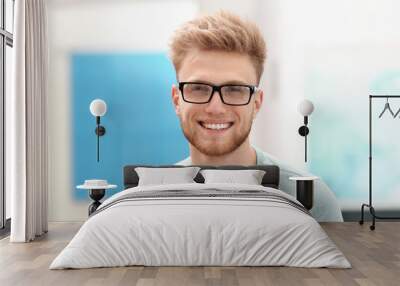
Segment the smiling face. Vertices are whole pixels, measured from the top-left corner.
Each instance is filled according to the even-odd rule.
[[[173,85],[172,92],[172,98],[175,108],[176,113],[179,117],[182,129],[185,136],[192,146],[202,153],[209,156],[220,156],[228,154],[232,152],[246,142],[248,143],[248,136],[251,130],[252,122],[261,106],[263,95],[262,91],[258,91],[254,93],[249,104],[242,106],[232,106],[226,105],[222,102],[218,92],[214,93],[211,102],[204,104],[195,104],[184,102],[178,88]],[[248,55],[233,52],[215,51],[193,50],[186,55],[177,74],[178,78],[180,82],[198,82],[216,85],[232,84],[257,85],[257,74],[253,63]]]

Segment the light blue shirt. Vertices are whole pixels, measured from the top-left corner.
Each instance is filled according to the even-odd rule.
[[[343,218],[339,204],[335,196],[328,186],[320,179],[314,180],[314,197],[313,208],[309,211],[315,219],[320,222],[342,222]],[[278,161],[277,159],[256,147],[253,146],[256,152],[257,161],[257,165],[277,165],[280,169],[280,176],[279,189],[295,197],[296,197],[296,182],[289,180],[289,177],[296,176],[314,176],[311,174],[297,170]],[[192,165],[191,158],[189,157],[175,164],[179,165]]]

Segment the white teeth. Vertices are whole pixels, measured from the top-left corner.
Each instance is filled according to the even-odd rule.
[[[212,129],[216,130],[225,129],[229,127],[230,125],[229,123],[215,124],[207,124],[205,123],[202,125],[208,129]]]

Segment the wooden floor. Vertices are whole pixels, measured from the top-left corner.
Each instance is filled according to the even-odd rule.
[[[142,286],[157,285],[177,286],[182,285],[225,285],[229,286],[240,285],[344,285],[348,286],[355,285],[400,285],[400,222],[379,222],[375,231],[369,231],[369,224],[360,225],[354,221],[346,223],[323,223],[323,227],[349,260],[354,268],[348,270],[336,269],[313,269],[282,267],[129,267],[76,270],[48,270],[49,264],[73,236],[82,224],[76,223],[52,223],[48,234],[32,243],[23,244],[10,244],[8,237],[0,241],[0,286],[35,285],[138,285]]]

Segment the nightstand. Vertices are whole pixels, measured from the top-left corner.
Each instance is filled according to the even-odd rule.
[[[90,180],[85,180],[85,183],[82,185],[78,185],[77,188],[80,189],[84,189],[89,190],[89,194],[90,198],[94,201],[88,208],[88,215],[90,216],[101,204],[100,200],[104,197],[106,188],[107,189],[113,189],[117,187],[117,185],[108,184],[107,180],[92,179]]]
[[[306,209],[309,210],[313,207],[313,181],[319,178],[315,176],[308,176],[300,177],[302,176],[298,177],[291,177],[288,179],[295,181],[296,181],[296,197],[299,202],[301,202]]]

